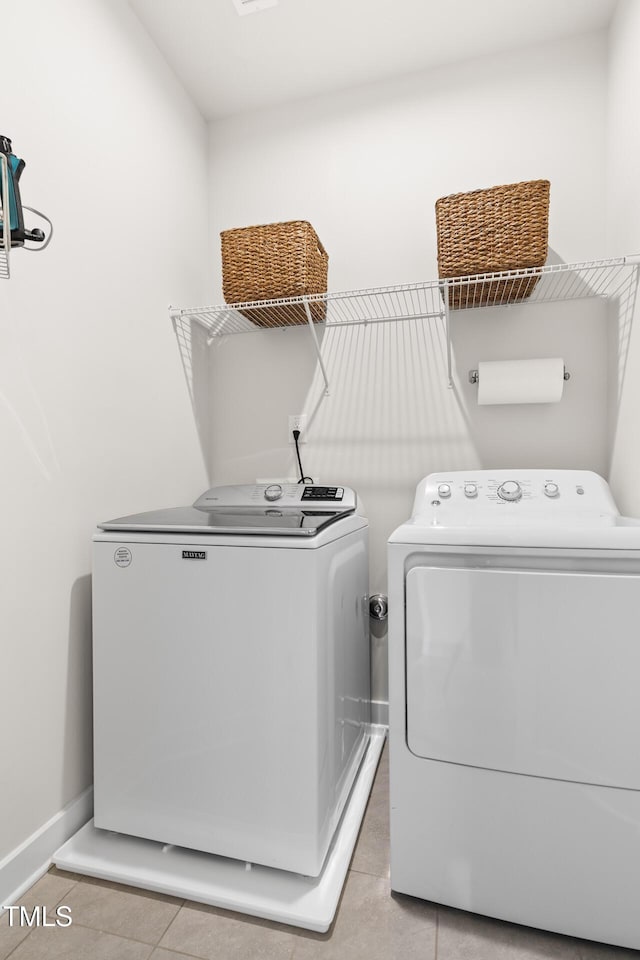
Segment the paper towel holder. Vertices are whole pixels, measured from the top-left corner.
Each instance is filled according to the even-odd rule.
[[[472,369],[468,371],[468,379],[469,383],[474,384],[479,384],[479,373],[478,369]],[[565,366],[563,377],[564,381],[568,381],[572,375],[568,372]]]

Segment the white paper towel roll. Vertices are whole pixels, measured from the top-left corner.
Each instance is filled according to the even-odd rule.
[[[553,403],[561,400],[564,386],[564,361],[560,358],[505,361],[486,361],[478,363],[478,404],[502,404]]]

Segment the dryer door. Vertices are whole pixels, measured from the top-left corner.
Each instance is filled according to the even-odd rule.
[[[640,696],[637,689],[640,672],[640,576],[534,570],[416,567],[406,577],[406,640],[407,740],[410,751],[421,757],[479,767],[557,779],[640,789]]]

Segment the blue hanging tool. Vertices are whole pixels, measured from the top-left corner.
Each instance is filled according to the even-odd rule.
[[[25,240],[41,243],[45,240],[45,233],[40,229],[27,229],[24,224],[23,207],[20,196],[19,181],[26,162],[13,154],[11,140],[7,137],[0,135],[0,153],[5,155],[7,162],[8,200],[8,215],[11,243],[11,247],[23,246]],[[3,208],[0,226],[0,240],[4,239],[4,231],[7,220],[7,212]]]

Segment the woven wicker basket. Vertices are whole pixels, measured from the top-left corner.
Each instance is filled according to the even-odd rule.
[[[228,304],[296,297],[305,295],[326,293],[327,289],[328,256],[311,224],[306,221],[291,221],[227,230],[221,233],[223,280],[223,296]],[[240,312],[259,326],[278,326],[308,323],[307,315],[303,305],[282,309],[276,306],[256,309],[244,309]],[[314,322],[321,322],[325,319],[326,303],[320,302],[309,305]]]
[[[546,180],[535,180],[451,195],[436,201],[436,218],[438,245],[438,265],[440,279],[544,266],[547,255],[550,182]],[[538,277],[516,280],[494,281],[462,285],[449,291],[449,306],[453,308],[515,302],[529,297],[538,281]]]

